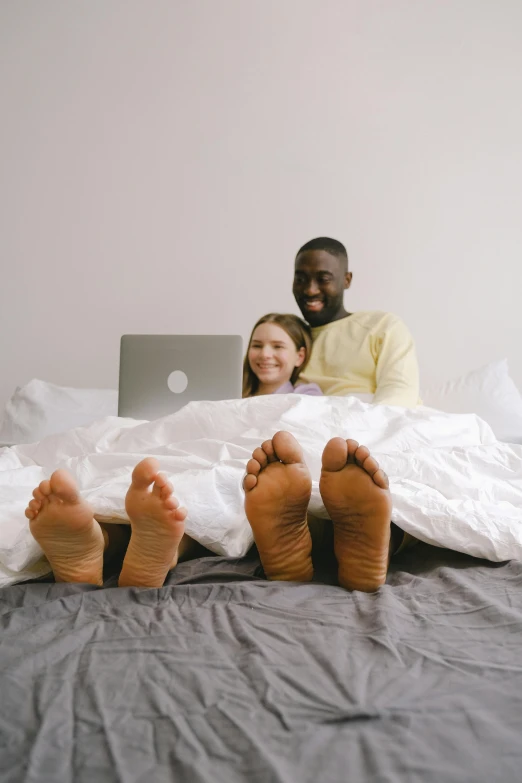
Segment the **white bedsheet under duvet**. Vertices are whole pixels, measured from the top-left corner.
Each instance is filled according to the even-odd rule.
[[[244,400],[192,403],[177,413],[150,423],[112,417],[31,444],[0,449],[0,586],[46,574],[50,570],[36,542],[32,539],[24,512],[34,487],[58,467],[68,468],[77,479],[83,496],[90,502],[96,515],[125,521],[124,499],[133,466],[146,455],[156,456],[175,487],[176,495],[189,510],[186,532],[216,553],[234,557],[244,555],[252,544],[252,536],[243,508],[242,480],[252,449],[281,429],[292,432],[302,444],[313,481],[310,511],[318,517],[327,517],[318,489],[322,449],[331,436],[352,437],[369,447],[389,475],[394,507],[393,519],[400,527],[423,541],[496,561],[522,558],[522,446],[498,442],[487,424],[474,415],[450,415],[426,408],[411,410],[369,405],[350,397],[307,397],[303,395],[275,395]]]

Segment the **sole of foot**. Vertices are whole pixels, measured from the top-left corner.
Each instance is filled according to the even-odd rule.
[[[103,584],[103,555],[106,543],[106,538],[89,505],[80,497],[77,485],[72,475],[65,470],[61,469],[54,472],[49,480],[43,481],[33,492],[33,497],[24,513],[30,521],[30,529],[33,536],[39,544],[50,564],[56,581],[61,582],[88,583],[98,585]]]
[[[373,592],[385,583],[390,553],[390,537],[392,504],[387,477],[365,446],[360,446],[357,441],[334,438],[326,446],[323,453],[320,490],[324,505],[333,523],[335,555],[338,563],[338,579],[341,586],[349,590]]]
[[[247,473],[244,480],[246,514],[252,529],[266,577],[271,580],[294,581],[311,581],[314,574],[311,555],[312,543],[306,516],[311,493],[311,477],[304,460],[301,447],[290,433],[278,432],[254,451],[247,465]]]
[[[169,570],[176,565],[179,546],[184,533],[184,523],[187,513],[186,509],[180,508],[178,500],[173,496],[173,488],[164,475],[159,472],[159,462],[152,458],[146,458],[135,466],[132,476],[132,481],[126,496],[125,507],[131,523],[131,536],[119,578],[119,585],[154,588],[162,587]]]

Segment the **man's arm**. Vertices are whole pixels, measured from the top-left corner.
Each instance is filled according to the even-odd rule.
[[[383,324],[383,328],[375,340],[374,351],[376,362],[376,389],[373,402],[379,404],[396,405],[406,407],[415,407],[419,402],[419,372],[415,346],[412,336],[404,323],[398,317],[390,316],[390,322]]]

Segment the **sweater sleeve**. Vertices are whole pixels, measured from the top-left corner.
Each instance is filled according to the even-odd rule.
[[[391,322],[385,323],[374,339],[373,351],[376,362],[376,389],[373,402],[377,404],[394,405],[411,408],[416,406],[419,402],[419,369],[414,341],[407,327],[399,318],[394,317]]]

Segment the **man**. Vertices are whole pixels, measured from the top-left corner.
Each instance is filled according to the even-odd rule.
[[[372,394],[374,403],[414,407],[419,400],[419,374],[413,339],[402,321],[394,315],[375,311],[348,313],[344,307],[344,291],[350,287],[352,277],[345,248],[338,240],[322,237],[308,242],[299,250],[295,262],[293,293],[303,316],[312,328],[313,342],[312,356],[301,381],[318,384],[326,395]],[[388,479],[366,447],[351,439],[333,438],[323,449],[320,485],[322,499],[332,521],[334,552],[337,560],[339,585],[351,590],[374,591],[385,582],[389,557],[406,544],[404,533],[391,522],[391,498]],[[318,528],[307,512],[311,489],[311,478],[300,446],[290,433],[280,432],[253,451],[244,482],[246,511],[267,579],[310,581],[313,575],[311,526]]]
[[[350,287],[353,275],[348,269],[348,259],[345,247],[335,239],[320,237],[305,244],[296,255],[293,288],[294,296],[304,318],[312,328],[314,346],[311,359],[301,380],[307,383],[317,383],[326,395],[348,395],[354,393],[369,393],[374,395],[373,403],[413,407],[419,402],[419,372],[414,342],[405,324],[394,314],[374,311],[347,312],[344,306],[344,291]]]

